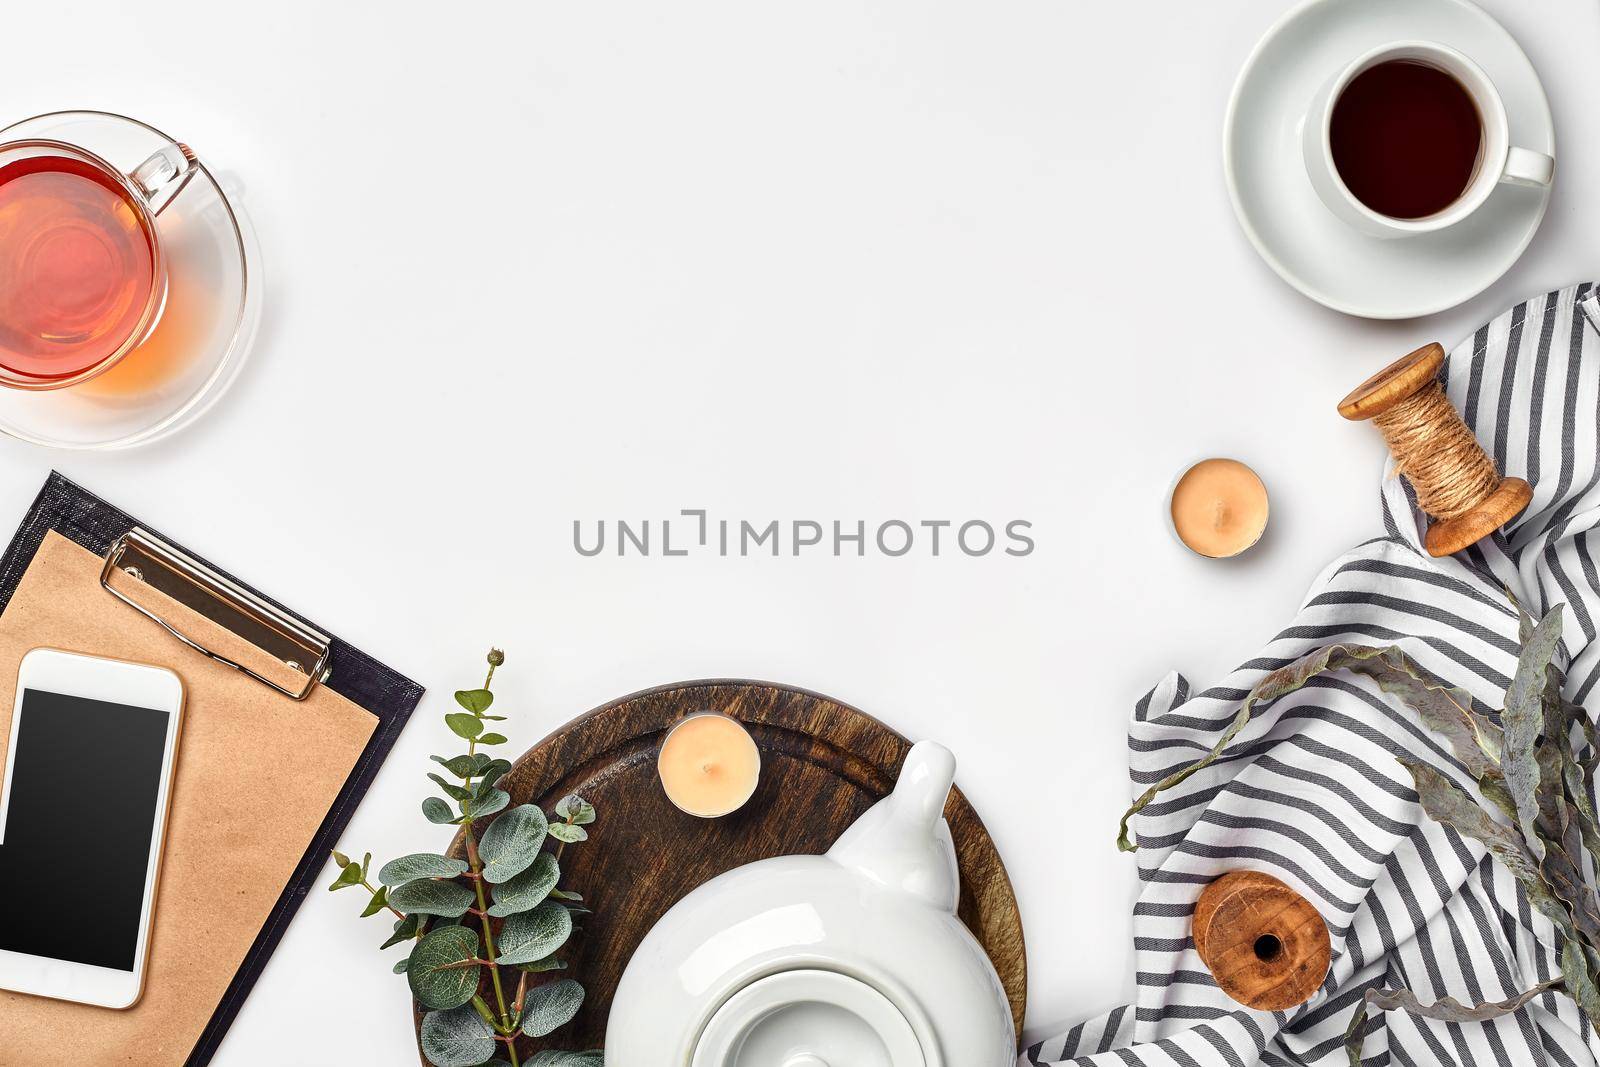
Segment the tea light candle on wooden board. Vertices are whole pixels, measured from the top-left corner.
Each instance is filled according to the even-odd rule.
[[[1184,472],[1173,489],[1170,504],[1170,516],[1173,529],[1184,544],[1196,553],[1213,558],[1231,557],[1248,549],[1260,539],[1268,521],[1268,496],[1263,482],[1250,467],[1236,460],[1223,458],[1209,458],[1196,463]]]
[[[664,790],[673,804],[686,813],[704,818],[718,818],[741,808],[755,792],[760,772],[760,753],[749,733],[735,718],[709,711],[688,716],[669,730],[658,755],[658,771]]]

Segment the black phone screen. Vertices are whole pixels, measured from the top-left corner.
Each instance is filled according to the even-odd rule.
[[[0,830],[0,949],[131,972],[134,967],[145,884],[150,864],[169,712],[26,688],[20,707],[4,823]]]

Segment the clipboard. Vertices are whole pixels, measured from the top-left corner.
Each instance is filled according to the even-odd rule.
[[[172,956],[188,931],[163,928],[163,915],[195,917],[233,886],[168,883],[185,877],[172,852],[197,846],[201,816],[192,814],[187,846],[170,830],[156,902],[146,995],[132,1010],[120,1012],[0,991],[0,1044],[6,1064],[81,1062],[197,1067],[208,1063],[346,826],[424,691],[417,684],[53,471],[0,559],[0,673],[0,714],[9,719],[16,663],[30,633],[17,630],[24,624],[71,635],[74,627],[58,614],[77,604],[86,640],[115,644],[122,657],[160,663],[178,671],[190,693],[186,734],[199,731],[195,746],[182,740],[172,809],[175,822],[186,804],[221,789],[232,761],[284,759],[285,753],[231,752],[227,741],[247,736],[258,742],[275,721],[327,727],[317,738],[317,785],[294,799],[295,815],[265,816],[261,851],[273,850],[269,862],[238,847],[239,874],[222,862],[219,880],[264,868],[283,885],[241,884],[256,911],[231,916],[232,928],[209,958],[183,957],[183,968],[238,962],[229,975],[201,972],[195,982],[196,996],[175,996],[184,979]],[[4,1030],[25,1027],[34,1053],[20,1053]],[[51,1038],[75,1043],[66,1057]],[[165,976],[156,969],[165,939]],[[63,643],[57,635],[33,645]],[[110,654],[93,646],[77,651]]]

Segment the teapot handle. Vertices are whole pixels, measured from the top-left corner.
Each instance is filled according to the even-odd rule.
[[[952,752],[938,743],[924,740],[915,744],[908,753],[893,792],[896,807],[908,820],[920,825],[931,826],[941,818],[955,775],[956,762]]]

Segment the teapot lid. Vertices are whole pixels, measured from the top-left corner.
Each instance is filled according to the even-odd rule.
[[[814,969],[782,971],[746,985],[727,1000],[710,1019],[696,1044],[691,1067],[938,1067],[938,1059],[927,1059],[910,1022],[894,1004],[873,986],[844,974]]]

